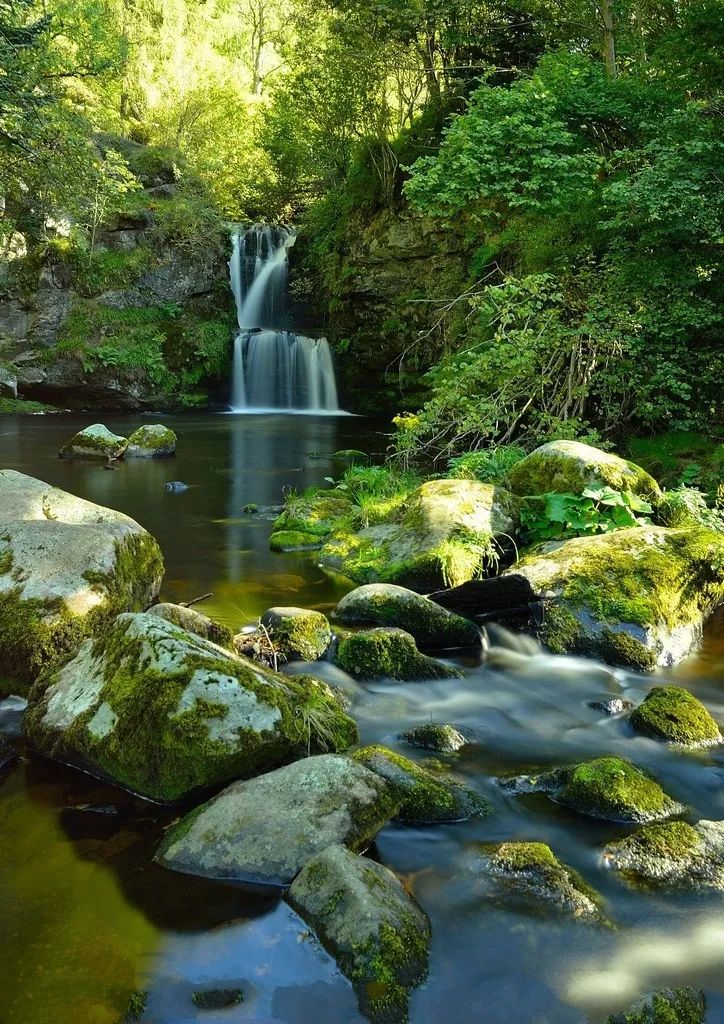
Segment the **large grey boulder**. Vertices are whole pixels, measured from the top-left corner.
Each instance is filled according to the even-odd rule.
[[[173,430],[161,424],[149,424],[141,427],[131,434],[124,452],[124,458],[166,458],[173,457],[176,452],[177,437]]]
[[[102,627],[122,612],[140,610],[152,602],[158,593],[163,573],[163,560],[157,542],[138,523],[123,514],[89,502],[14,470],[0,471],[0,674],[14,691],[24,696],[40,671],[56,657],[74,654],[85,636]]]
[[[587,487],[598,484],[604,484],[616,490],[627,491],[648,498],[658,499],[661,492],[656,481],[642,468],[613,454],[577,441],[559,440],[544,444],[514,466],[510,471],[505,481],[505,486],[516,495],[534,496],[552,492],[579,494]]]
[[[341,843],[356,851],[363,849],[399,808],[401,802],[391,788],[374,773],[345,756],[323,755],[304,759],[273,772],[245,782],[234,783],[215,798],[190,813],[167,835],[155,859],[172,870],[213,878],[238,880],[281,886],[289,885],[308,860],[331,845]]]
[[[23,727],[28,737],[42,753],[83,767],[147,798],[172,804],[196,791],[259,772],[312,751],[344,749],[357,740],[357,728],[325,684],[307,677],[286,678],[254,664],[153,614],[121,614],[99,639],[85,641],[74,660],[41,678],[31,692]]]
[[[93,424],[79,432],[65,444],[59,453],[59,458],[85,458],[118,459],[125,451],[129,441],[125,438],[114,434],[103,424]]]
[[[378,583],[362,586],[345,595],[336,607],[334,616],[337,621],[346,625],[364,625],[397,627],[404,630],[414,638],[418,646],[424,649],[449,649],[481,646],[483,642],[483,633],[474,623],[443,608],[427,598],[408,589],[391,584]]]
[[[407,1019],[408,990],[422,983],[426,977],[431,928],[426,915],[389,870],[377,863],[355,855],[342,845],[332,845],[308,862],[287,893],[287,901],[313,929],[355,987],[362,1012],[373,1024],[403,1024]]]

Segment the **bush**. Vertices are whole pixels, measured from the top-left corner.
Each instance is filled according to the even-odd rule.
[[[463,455],[450,459],[448,463],[449,474],[452,478],[476,480],[486,483],[501,483],[511,469],[528,454],[522,447],[515,445],[499,445],[491,448],[469,452]]]

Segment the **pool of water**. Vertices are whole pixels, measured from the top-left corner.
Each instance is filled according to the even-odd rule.
[[[653,986],[690,983],[707,989],[710,1022],[724,1022],[724,898],[632,893],[601,867],[598,850],[622,828],[581,818],[541,797],[515,798],[496,787],[496,775],[611,753],[624,754],[654,772],[668,791],[690,807],[690,818],[724,818],[724,751],[681,753],[632,734],[625,722],[605,718],[587,703],[605,694],[643,697],[652,681],[591,663],[539,655],[512,669],[470,664],[464,681],[361,685],[327,664],[314,671],[349,690],[363,742],[379,741],[403,750],[399,730],[431,720],[454,722],[471,741],[458,755],[441,759],[495,804],[496,815],[455,825],[416,828],[388,825],[369,853],[400,875],[430,916],[433,932],[429,981],[410,999],[411,1024],[435,1024],[453,1012],[459,1024],[596,1024]],[[133,989],[149,990],[148,1024],[255,1020],[285,1024],[358,1024],[361,1020],[351,989],[332,961],[276,894],[176,875],[153,864],[152,853],[172,815],[86,776],[33,756],[21,745],[19,703],[11,698],[0,704],[0,727],[23,751],[23,762],[0,776],[0,1024],[116,1024]],[[159,538],[167,562],[163,598],[180,602],[213,591],[201,608],[238,629],[272,604],[297,604],[329,610],[350,585],[320,570],[312,554],[274,555],[267,548],[271,521],[243,515],[244,504],[277,505],[288,487],[300,490],[334,473],[334,462],[309,456],[351,447],[382,453],[388,441],[377,425],[354,417],[203,416],[163,417],[179,434],[179,456],[166,462],[129,462],[110,472],[93,463],[57,460],[57,450],[88,417],[0,418],[0,462],[132,515]],[[510,910],[486,888],[478,868],[477,843],[507,839],[544,840],[604,895],[612,930]],[[690,687],[724,723],[724,614],[712,618],[701,650],[667,675]],[[241,987],[245,1002],[230,1011],[201,1012],[190,1001],[194,989]],[[145,420],[141,417],[105,417],[110,429],[125,434]],[[183,494],[169,494],[164,483],[178,479],[191,485]]]

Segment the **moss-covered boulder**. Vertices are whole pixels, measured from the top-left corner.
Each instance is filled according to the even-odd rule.
[[[306,863],[328,847],[340,843],[356,851],[362,850],[400,807],[401,797],[377,775],[349,758],[332,755],[320,755],[306,758],[249,781],[234,783],[208,802],[195,809],[167,834],[155,858],[164,866],[177,871],[212,878],[239,880],[287,887]]]
[[[503,489],[473,480],[444,479],[428,481],[415,490],[406,502],[394,505],[390,513],[379,522],[360,529],[346,527],[334,533],[321,550],[320,562],[361,583],[377,581],[401,584],[423,592],[461,584],[486,572],[496,564],[501,549],[519,529],[519,499]]]
[[[279,657],[284,661],[314,661],[323,657],[332,641],[332,631],[328,620],[322,612],[293,607],[275,607],[264,612],[261,618],[261,624]]]
[[[341,521],[353,513],[354,507],[351,501],[340,491],[321,490],[314,493],[288,499],[284,509],[275,521],[272,537],[280,533],[314,537],[320,546]]]
[[[148,609],[148,613],[162,618],[187,631],[210,641],[223,647],[231,649],[233,644],[233,631],[228,627],[213,620],[194,609],[180,605],[162,602]]]
[[[412,636],[403,630],[392,627],[379,627],[348,635],[340,639],[335,658],[336,664],[350,674],[361,679],[373,679],[386,678],[404,681],[444,678],[459,678],[463,674],[458,670],[419,652]]]
[[[449,611],[425,597],[405,588],[389,584],[370,584],[357,588],[346,595],[335,608],[334,619],[346,625],[392,626],[402,629],[413,636],[419,648],[435,650],[480,647],[483,642],[483,633],[473,622]]]
[[[432,771],[385,747],[374,745],[360,749],[353,754],[354,759],[385,779],[403,801],[397,817],[401,822],[427,824],[465,820],[473,816],[491,814],[493,808],[489,802],[469,787],[442,774]]]
[[[161,424],[149,424],[141,427],[130,435],[124,454],[124,458],[166,458],[173,457],[176,453],[177,437],[174,431]]]
[[[631,714],[630,721],[635,730],[643,735],[691,748],[711,746],[723,742],[719,727],[705,706],[686,689],[672,685],[662,685],[653,688],[642,703]]]
[[[62,447],[59,453],[59,458],[78,458],[117,459],[123,455],[129,442],[125,437],[113,434],[104,424],[93,424],[79,432]]]
[[[668,796],[652,776],[626,759],[610,756],[552,770],[536,775],[528,775],[499,780],[501,787],[519,794],[540,792],[548,794],[552,799],[580,813],[605,820],[628,822],[647,822],[666,818],[683,812],[683,806]]]
[[[355,855],[344,846],[334,845],[329,847],[307,863],[286,894],[288,902],[312,929],[355,987],[362,1013],[373,1024],[405,1024],[408,1018],[407,1006],[409,990],[423,982],[426,976],[431,927],[425,914],[392,873],[380,864]]]
[[[505,842],[501,844],[482,847],[482,864],[483,872],[498,883],[497,892],[516,903],[522,903],[537,911],[545,907],[580,920],[599,921],[603,920],[600,898],[574,870],[558,860],[549,846],[541,842]]]
[[[345,749],[356,740],[356,728],[325,684],[307,677],[287,678],[267,670],[169,622],[152,614],[123,614],[98,638],[85,640],[74,660],[42,677],[30,692],[30,705],[24,721],[25,734],[42,753],[81,766],[143,796],[162,802],[176,802],[197,790],[256,773],[313,751]]]
[[[163,560],[157,542],[138,523],[123,514],[89,502],[33,478],[11,470],[0,471],[0,677],[3,689],[24,696],[39,674],[53,659],[74,654],[85,636],[100,629],[121,612],[139,610],[152,603],[158,593],[163,575]]]
[[[281,553],[316,550],[320,549],[323,543],[323,538],[313,534],[292,530],[276,530],[270,535],[269,544],[270,550]]]
[[[724,822],[702,820],[693,826],[683,821],[656,823],[645,825],[630,835],[608,844],[602,854],[604,864],[618,872],[629,883],[646,887],[685,888],[724,891]]]
[[[706,1006],[704,994],[689,987],[681,987],[674,989],[667,989],[647,994],[628,1011],[609,1016],[604,1024],[705,1024]]]
[[[466,738],[453,726],[449,724],[441,724],[429,722],[413,728],[402,733],[400,738],[410,745],[423,749],[444,753],[455,753],[467,743]]]
[[[551,493],[566,493],[579,494],[590,485],[603,484],[620,491],[628,491],[646,498],[657,498],[661,495],[658,483],[642,468],[613,454],[577,441],[559,440],[544,444],[514,466],[506,477],[505,486],[516,495],[529,496]]]
[[[523,558],[510,572],[524,576],[534,590],[549,599],[540,638],[555,653],[575,653],[598,657],[608,662],[643,670],[672,665],[685,656],[699,641],[705,619],[724,599],[724,535],[704,529],[668,529],[661,527],[639,527],[597,536],[582,537],[547,545]]]

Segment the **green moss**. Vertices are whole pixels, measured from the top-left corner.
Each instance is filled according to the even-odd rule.
[[[604,1024],[704,1024],[706,1008],[703,994],[687,987],[664,990],[647,995],[628,1012],[611,1015]]]
[[[279,654],[287,661],[315,661],[322,657],[329,646],[332,636],[329,622],[323,613],[313,610],[289,609],[286,615],[284,609],[272,609],[262,616],[262,623],[267,630],[272,643]]]
[[[719,727],[703,704],[688,691],[680,687],[671,685],[661,685],[651,690],[641,705],[634,710],[630,718],[631,723],[638,732],[651,737],[688,746],[695,746],[721,742],[721,736]]]
[[[412,592],[397,592],[382,588],[375,588],[374,592],[367,592],[364,600],[354,614],[347,614],[341,605],[338,611],[341,620],[353,624],[365,624],[396,627],[408,632],[420,646],[444,649],[472,647],[479,647],[481,643],[481,634],[479,629],[472,621],[447,611],[423,596]]]
[[[462,676],[461,671],[422,654],[418,651],[413,637],[400,629],[378,628],[349,635],[340,640],[335,661],[342,668],[358,678],[367,679],[388,678],[407,681],[424,679],[455,678]]]
[[[600,910],[602,903],[600,895],[573,869],[561,863],[547,844],[540,842],[506,842],[490,849],[490,861],[492,872],[515,883],[519,877],[531,881],[535,887],[542,887],[543,895],[566,902],[575,899],[576,893],[590,901],[596,909]]]
[[[601,634],[596,645],[590,645],[588,650],[580,653],[598,653],[608,664],[625,666],[641,672],[652,672],[657,666],[657,655],[655,651],[627,632],[604,629]]]
[[[467,742],[462,734],[450,724],[439,724],[430,722],[416,727],[401,734],[400,738],[413,746],[445,753],[456,752]]]
[[[128,1006],[120,1024],[134,1024],[141,1021],[147,1010],[148,996],[148,992],[139,990],[133,993],[129,1000]]]
[[[642,821],[668,816],[676,810],[677,806],[652,777],[628,761],[617,757],[603,757],[592,761],[577,765],[565,773],[564,783],[557,797],[561,802],[582,813],[607,820]]]
[[[394,927],[386,922],[381,925],[377,936],[364,947],[357,947],[354,951],[354,963],[349,965],[345,972],[358,990],[361,1008],[372,1024],[406,1024],[408,1017],[408,989],[423,982],[427,976],[428,935],[420,933],[412,918],[409,924],[403,920]]]
[[[683,821],[646,824],[629,836],[610,844],[612,850],[622,846],[636,852],[642,857],[651,857],[677,861],[687,861],[701,850],[703,843],[700,835],[692,826]]]
[[[277,552],[283,552],[320,549],[322,542],[318,535],[289,530],[279,530],[272,533],[270,537],[269,544],[271,550]]]
[[[570,610],[563,605],[557,604],[545,607],[545,613],[544,623],[540,633],[541,639],[553,654],[564,654],[578,651],[580,646],[582,633],[581,626],[579,622]]]
[[[0,415],[5,414],[29,414],[50,413],[59,411],[56,407],[36,401],[32,401],[18,398],[0,398]]]
[[[350,500],[341,492],[336,493],[328,490],[321,490],[301,497],[293,496],[287,499],[285,509],[274,523],[274,532],[292,532],[314,536],[324,539],[353,513],[353,506]]]
[[[118,458],[127,445],[127,440],[116,436],[106,431],[102,433],[95,432],[92,426],[81,431],[68,441],[59,451],[59,458],[72,458],[79,457],[76,450],[82,448],[84,458],[95,457],[104,458]],[[103,425],[97,424],[94,427]]]
[[[546,870],[560,867],[559,863],[549,846],[541,842],[513,842],[500,844],[491,860],[510,871]]]
[[[539,495],[553,492],[579,494],[591,484],[603,483],[618,491],[629,490],[635,494],[655,498],[660,494],[657,482],[641,467],[596,448],[573,441],[555,441],[544,445],[516,464],[506,478],[506,485],[517,495]]]
[[[146,425],[137,429],[128,439],[128,447],[136,446],[147,451],[155,452],[161,450],[175,450],[177,439],[175,432],[169,428],[157,429],[157,425]]]

